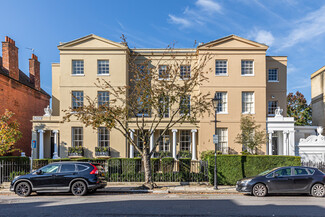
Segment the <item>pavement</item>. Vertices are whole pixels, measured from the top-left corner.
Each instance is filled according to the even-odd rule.
[[[235,186],[218,186],[218,190],[215,190],[213,186],[208,183],[188,183],[170,182],[166,182],[156,183],[158,187],[151,190],[143,189],[142,184],[144,183],[136,182],[125,183],[119,182],[112,182],[108,183],[106,187],[102,189],[98,189],[98,193],[145,193],[164,194],[173,193],[196,194],[240,194],[236,191]],[[8,182],[4,183],[0,186],[0,195],[15,194],[9,191],[10,183]]]

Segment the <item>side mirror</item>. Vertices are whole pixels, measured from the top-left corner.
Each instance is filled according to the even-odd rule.
[[[37,176],[38,175],[41,175],[43,173],[42,170],[40,170],[36,171]]]
[[[279,174],[278,173],[274,173],[273,177],[277,178],[278,176],[279,178]]]

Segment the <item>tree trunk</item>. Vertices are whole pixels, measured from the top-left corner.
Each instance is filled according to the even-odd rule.
[[[157,186],[153,183],[152,179],[152,175],[151,166],[150,156],[148,152],[148,148],[144,148],[143,153],[143,158],[145,174],[145,182],[144,187],[151,189],[152,189]]]

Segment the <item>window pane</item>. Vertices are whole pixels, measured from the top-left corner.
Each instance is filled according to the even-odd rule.
[[[186,114],[190,114],[190,95],[186,95],[186,96],[180,98],[180,114],[182,115]]]
[[[180,78],[184,79],[189,78],[190,78],[191,70],[191,69],[190,65],[182,65],[180,68]]]
[[[98,91],[98,106],[108,106],[109,104],[109,92],[107,91]]]
[[[98,74],[109,74],[109,60],[98,60]]]
[[[242,113],[254,113],[254,92],[242,92]]]
[[[228,153],[228,129],[226,128],[219,128],[217,129],[218,141],[218,151],[222,152],[224,154]]]
[[[83,146],[83,128],[81,127],[73,127],[72,130],[72,146],[75,147]]]
[[[253,61],[247,60],[242,60],[241,65],[242,71],[242,75],[253,75]]]
[[[162,116],[164,118],[168,118],[169,116],[169,98],[167,95],[166,97],[162,97],[160,98],[159,111],[158,111],[160,116]]]
[[[222,101],[218,101],[217,110],[217,112],[227,112],[227,93],[225,92],[216,92],[215,98],[216,96],[216,98],[221,100]]]
[[[101,147],[109,147],[109,130],[105,127],[101,127],[99,128],[98,129],[98,145]]]
[[[297,175],[308,175],[308,173],[306,169],[300,168],[295,168],[294,170],[294,174]]]
[[[287,169],[282,169],[275,172],[275,174],[278,174],[278,176],[291,176],[291,168],[285,168]]]
[[[161,79],[165,79],[169,78],[169,75],[167,65],[159,65],[159,78]]]
[[[72,108],[75,109],[82,107],[83,107],[83,103],[84,99],[83,95],[83,91],[72,91]]]
[[[74,172],[76,169],[74,164],[63,164],[62,163],[60,172]]]
[[[268,104],[268,114],[270,115],[274,115],[275,113],[276,108],[277,110],[278,102],[276,101],[269,101]]]
[[[278,81],[278,70],[276,69],[269,69],[268,72],[268,80],[271,81]]]
[[[191,135],[190,130],[181,130],[180,133],[180,150],[185,151],[190,151],[191,149]]]
[[[216,60],[216,70],[215,74],[218,75],[228,74],[227,73],[227,60]]]
[[[84,74],[84,61],[82,60],[72,60],[72,74]]]

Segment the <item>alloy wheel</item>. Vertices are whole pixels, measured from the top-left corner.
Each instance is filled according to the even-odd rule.
[[[80,181],[75,182],[72,186],[72,190],[71,188],[72,193],[76,196],[81,196],[85,195],[86,191],[87,193],[87,188],[84,182]]]
[[[267,194],[267,189],[265,185],[260,183],[256,184],[253,188],[253,194],[254,196],[263,197]]]
[[[324,185],[320,184],[316,184],[312,186],[311,192],[312,196],[317,197],[323,197],[325,194],[325,190]]]
[[[18,196],[26,197],[30,195],[31,191],[31,189],[30,185],[26,182],[22,182],[20,183],[16,186],[16,190],[15,191]]]

